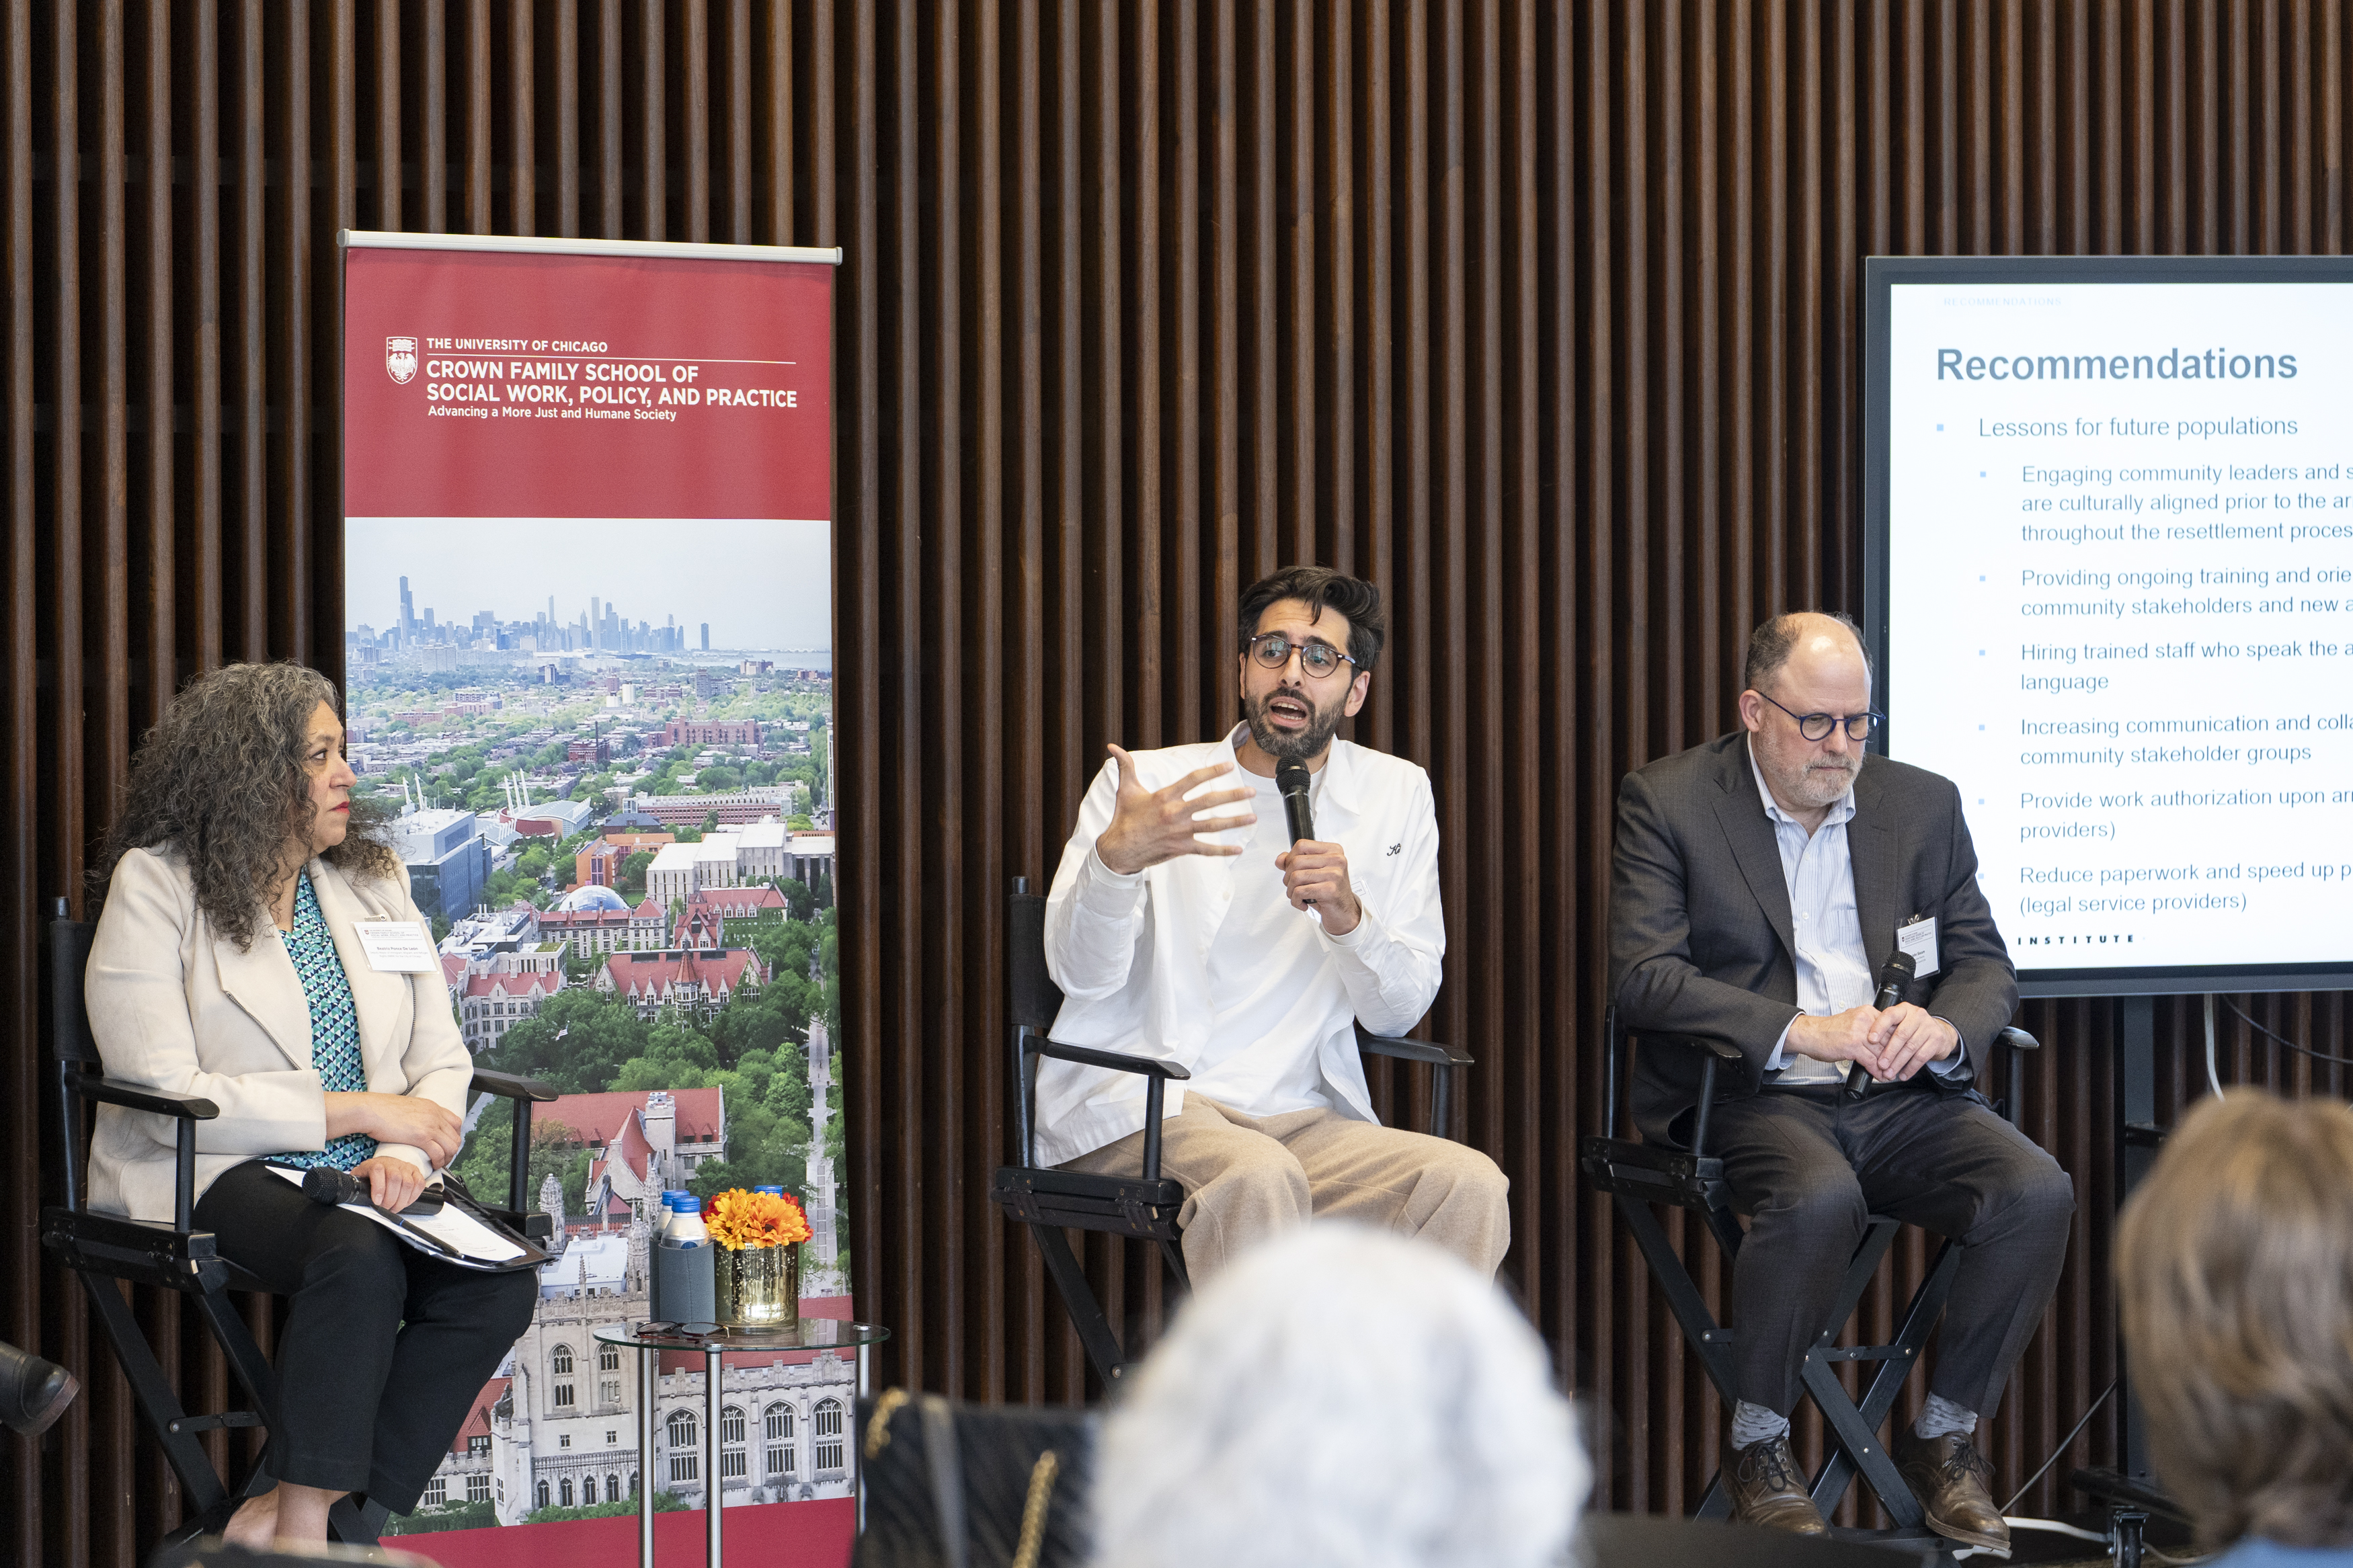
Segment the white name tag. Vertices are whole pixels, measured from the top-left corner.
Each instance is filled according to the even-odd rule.
[[[1897,928],[1896,938],[1899,948],[1914,959],[1915,978],[1925,978],[1937,973],[1939,966],[1936,939],[1936,921],[1931,917]]]
[[[355,922],[354,929],[375,973],[418,973],[434,972],[439,968],[438,954],[429,930],[419,921],[386,921]]]

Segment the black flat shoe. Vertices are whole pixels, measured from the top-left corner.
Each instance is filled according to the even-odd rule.
[[[0,1421],[17,1433],[30,1437],[43,1432],[63,1413],[79,1390],[78,1382],[67,1369],[0,1341]]]

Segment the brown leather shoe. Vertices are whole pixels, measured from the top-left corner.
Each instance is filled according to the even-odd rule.
[[[1731,1522],[1757,1525],[1809,1536],[1827,1536],[1829,1527],[1809,1495],[1804,1476],[1784,1435],[1736,1450],[1726,1436],[1720,1454],[1724,1480],[1732,1500]]]
[[[1902,1478],[1922,1505],[1930,1529],[1948,1539],[2007,1554],[2010,1544],[2009,1529],[1989,1492],[1993,1468],[1974,1447],[1970,1435],[1957,1433],[1923,1439],[1907,1424],[1894,1444],[1893,1455]]]

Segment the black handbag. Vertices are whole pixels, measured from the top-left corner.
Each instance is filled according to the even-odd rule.
[[[1082,1409],[965,1405],[895,1388],[859,1404],[866,1522],[852,1556],[854,1568],[1082,1568],[1089,1556],[1086,1503],[1096,1432],[1096,1416]]]

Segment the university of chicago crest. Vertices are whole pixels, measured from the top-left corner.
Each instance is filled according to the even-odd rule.
[[[417,369],[417,339],[413,336],[389,336],[386,341],[385,366],[390,376],[396,384],[405,385],[412,380]]]

